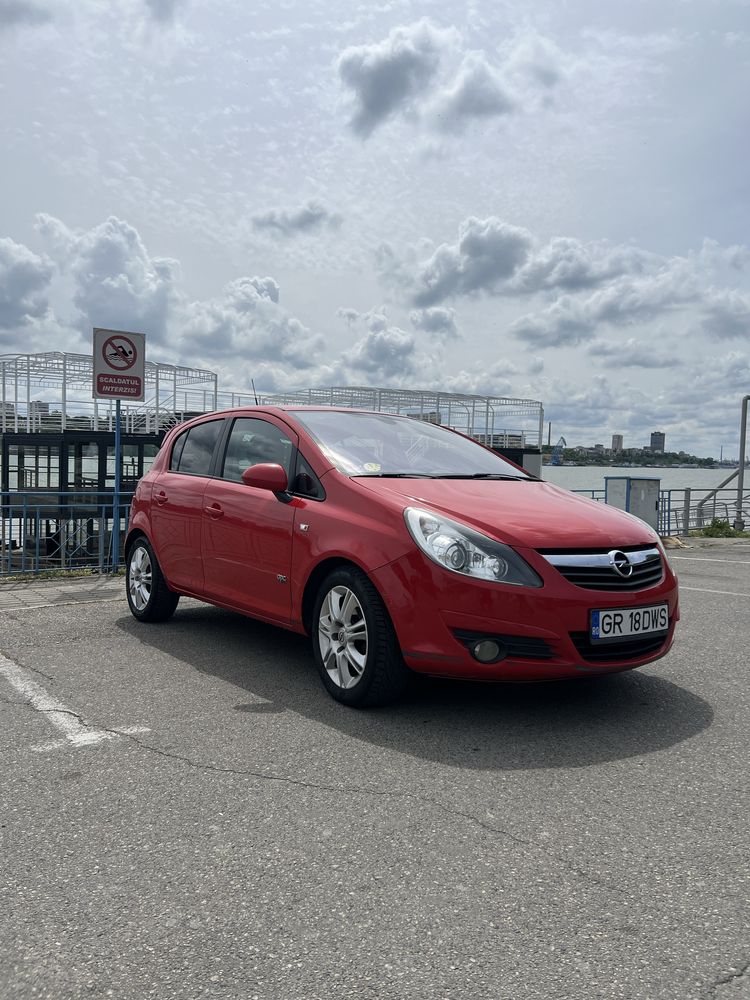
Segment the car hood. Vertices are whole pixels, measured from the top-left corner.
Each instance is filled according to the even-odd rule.
[[[361,486],[403,506],[425,507],[471,526],[502,541],[535,549],[613,547],[643,544],[655,541],[656,535],[645,523],[615,508],[568,491],[549,483],[538,481],[387,479],[362,477],[354,480]]]

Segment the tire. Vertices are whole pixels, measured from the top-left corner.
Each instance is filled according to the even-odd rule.
[[[171,617],[177,607],[179,595],[171,591],[167,586],[152,548],[145,537],[138,537],[128,551],[126,563],[126,595],[131,612],[137,620],[145,622],[162,622]]]
[[[392,622],[378,592],[366,575],[355,567],[340,567],[332,572],[322,583],[314,605],[311,632],[314,658],[323,683],[330,695],[340,703],[359,708],[387,704],[398,699],[408,683],[410,672],[404,662]]]

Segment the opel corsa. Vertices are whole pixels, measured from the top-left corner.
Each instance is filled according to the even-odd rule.
[[[335,699],[359,708],[397,699],[412,671],[451,678],[523,682],[605,674],[634,668],[663,656],[671,646],[679,614],[677,583],[657,535],[642,520],[539,480],[491,450],[454,431],[406,416],[330,408],[254,407],[201,416],[173,429],[135,492],[126,542],[126,595],[133,615],[142,623],[168,620],[182,594],[308,635],[323,684]]]

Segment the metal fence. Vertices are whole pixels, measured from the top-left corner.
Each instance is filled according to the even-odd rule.
[[[41,493],[37,491],[8,494],[0,505],[0,577],[19,574],[36,574],[52,570],[75,570],[85,568],[104,573],[113,571],[112,546],[113,531],[116,522],[121,533],[120,556],[122,560],[124,536],[127,526],[132,493],[123,494],[117,515],[113,509],[113,493]],[[734,488],[716,490],[694,489],[661,490],[660,495],[658,531],[661,536],[680,535],[706,527],[715,519],[733,522],[736,516],[737,493]],[[604,489],[573,491],[604,503]],[[750,525],[750,492],[743,497],[743,520]]]
[[[0,576],[88,568],[103,573],[115,571],[112,556],[112,539],[116,524],[122,539],[126,530],[132,493],[122,494],[118,512],[114,511],[113,495],[111,491],[104,493],[93,492],[84,494],[24,492],[7,494],[0,506]]]
[[[713,520],[727,521],[731,527],[734,522],[737,512],[737,488],[711,489],[699,489],[685,488],[660,490],[660,496],[658,518],[658,532],[661,537],[686,535],[691,531],[700,530],[710,525]],[[572,491],[601,502],[605,502],[605,492],[603,488],[588,490],[579,489]],[[742,503],[742,519],[746,524],[750,524],[750,492],[743,495]]]

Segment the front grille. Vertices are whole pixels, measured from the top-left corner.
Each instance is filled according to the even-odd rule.
[[[515,658],[550,659],[555,655],[551,646],[544,639],[514,635],[503,635],[454,629],[452,634],[469,650],[475,643],[485,640],[494,640],[503,648],[507,657]]]
[[[637,638],[608,643],[592,643],[587,632],[574,632],[569,634],[577,651],[584,660],[594,663],[615,662],[640,658],[658,652],[667,642],[668,636],[664,634]]]
[[[640,591],[656,585],[663,579],[663,564],[660,551],[652,546],[647,548],[602,550],[590,552],[539,552],[542,556],[572,584],[585,589],[603,591]],[[616,568],[616,563],[630,570],[629,576],[624,576]]]

